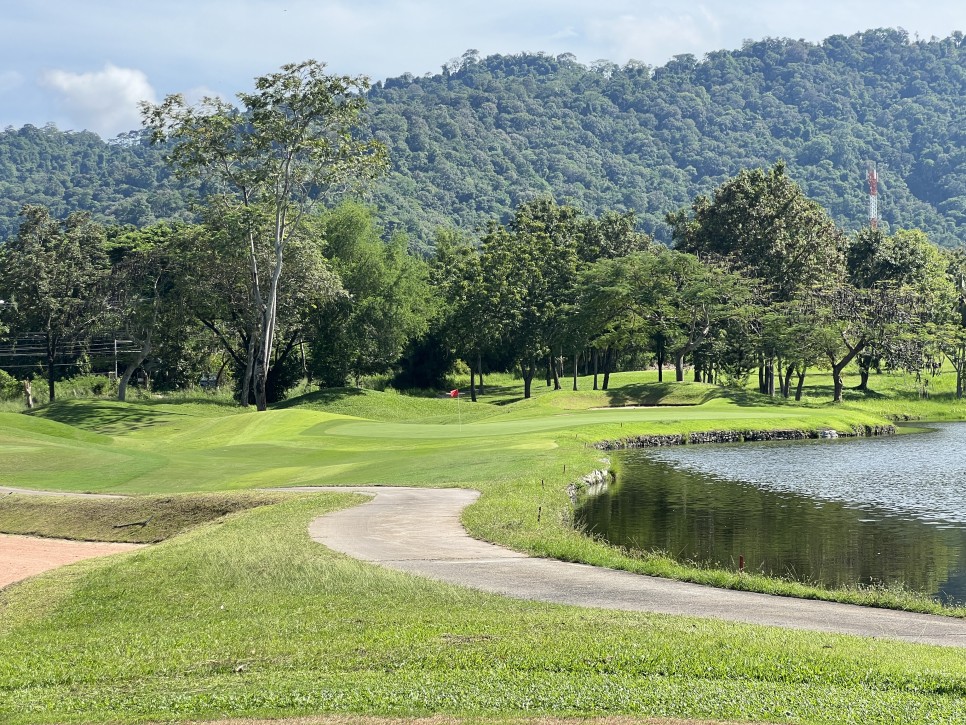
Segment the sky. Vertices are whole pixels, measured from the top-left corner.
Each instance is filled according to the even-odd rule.
[[[0,128],[53,123],[62,130],[92,130],[107,138],[140,127],[138,101],[158,102],[170,93],[183,93],[189,100],[212,94],[227,97],[251,89],[254,77],[275,71],[283,64],[312,58],[325,62],[332,73],[368,76],[375,81],[408,73],[437,73],[445,63],[472,48],[483,56],[521,52],[572,53],[585,65],[603,59],[622,64],[632,59],[659,67],[677,54],[691,53],[700,58],[709,51],[741,48],[742,41],[781,36],[818,42],[831,35],[847,35],[873,28],[904,28],[912,38],[946,37],[956,30],[966,31],[966,8],[960,0],[911,1],[785,0],[493,0],[466,2],[460,0],[134,0],[24,0],[5,3],[0,20]]]

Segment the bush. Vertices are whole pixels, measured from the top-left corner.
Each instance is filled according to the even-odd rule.
[[[3,370],[0,370],[0,400],[9,401],[23,399],[23,383],[19,380]]]
[[[116,397],[118,390],[118,380],[102,375],[87,374],[74,377],[55,383],[57,398],[81,398]]]

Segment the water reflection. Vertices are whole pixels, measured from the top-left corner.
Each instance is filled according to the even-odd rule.
[[[645,550],[662,550],[678,558],[735,567],[742,555],[747,569],[835,586],[859,583],[897,583],[949,601],[966,602],[966,499],[962,496],[966,475],[966,424],[944,424],[925,434],[855,441],[697,446],[620,453],[620,483],[615,489],[587,500],[577,513],[578,522],[613,543]]]

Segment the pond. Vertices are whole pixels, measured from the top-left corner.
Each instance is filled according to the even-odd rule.
[[[966,602],[966,423],[931,425],[928,431],[893,437],[849,440],[700,445],[629,451],[617,454],[618,483],[601,494],[587,498],[577,510],[577,524],[613,544],[641,550],[666,552],[675,558],[737,569],[741,556],[748,570],[831,586],[864,584],[901,585],[951,603]]]

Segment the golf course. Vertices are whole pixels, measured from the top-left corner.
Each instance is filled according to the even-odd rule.
[[[902,376],[877,376],[878,395],[855,395],[834,406],[819,377],[800,405],[698,383],[658,383],[654,372],[613,374],[609,391],[544,389],[523,400],[517,380],[494,376],[480,402],[348,388],[307,393],[257,413],[216,397],[141,398],[128,404],[106,399],[63,399],[27,414],[0,412],[0,484],[15,490],[0,497],[0,533],[81,540],[148,544],[135,550],[72,564],[0,589],[0,721],[5,723],[176,722],[311,715],[404,717],[439,716],[470,720],[603,715],[723,721],[818,722],[960,722],[966,719],[966,650],[714,619],[565,605],[498,596],[361,561],[313,541],[308,527],[321,516],[360,505],[369,497],[330,487],[390,486],[473,489],[482,495],[461,514],[469,535],[530,556],[588,564],[717,587],[963,618],[966,614],[900,588],[862,587],[834,590],[727,569],[695,566],[663,555],[617,549],[576,530],[571,519],[582,476],[615,464],[593,444],[644,435],[688,434],[708,431],[835,430],[841,434],[886,425],[899,418],[966,420],[966,407],[935,382],[931,399],[920,399]],[[66,494],[39,497],[26,490]]]

